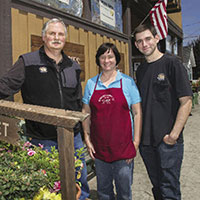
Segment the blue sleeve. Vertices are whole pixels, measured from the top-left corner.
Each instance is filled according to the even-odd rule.
[[[122,77],[123,75],[123,91],[126,98],[127,102],[130,108],[131,105],[136,104],[140,102],[141,102],[141,98],[137,87],[134,80],[130,77],[126,75],[123,74]]]
[[[86,86],[85,85],[84,95],[82,99],[82,102],[85,104],[89,104],[91,97],[94,91],[95,85],[97,80],[97,76],[94,77],[88,80]]]
[[[141,98],[137,87],[134,80],[132,78],[131,80],[131,88],[129,88],[129,91],[131,99],[131,105],[134,104],[141,102]]]
[[[82,99],[82,102],[85,104],[89,104],[90,98],[89,99],[90,95],[89,82],[89,81],[88,79],[86,86],[85,85],[84,95]]]

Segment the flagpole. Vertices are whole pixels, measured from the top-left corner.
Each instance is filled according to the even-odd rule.
[[[138,26],[141,26],[139,25],[143,24],[144,21],[149,17],[150,13],[150,11],[146,16],[140,23]],[[131,33],[132,38],[134,36],[135,30]]]

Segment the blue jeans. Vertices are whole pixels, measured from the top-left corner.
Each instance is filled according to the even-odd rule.
[[[80,181],[82,185],[81,188],[81,196],[79,200],[85,200],[85,198],[89,197],[89,188],[87,180],[87,168],[84,156],[83,158],[81,158],[82,161],[84,166],[82,171],[81,172],[81,176]],[[38,146],[39,143],[43,145],[44,145],[44,149],[47,149],[50,153],[52,145],[53,147],[54,145],[57,150],[58,148],[58,144],[56,140],[46,140],[32,139],[30,142],[35,145]],[[84,146],[82,141],[81,134],[79,133],[74,136],[74,148],[75,150],[83,147]]]
[[[95,159],[95,165],[97,180],[97,188],[99,200],[115,200],[115,195],[113,189],[113,181],[114,179],[116,188],[117,196],[117,200],[131,200],[132,198],[132,191],[131,186],[133,182],[133,171],[134,163],[133,161],[129,164],[126,163],[126,160],[121,160],[110,163],[97,159]]]
[[[140,153],[142,157],[148,173],[150,179],[153,186],[152,191],[154,195],[154,199],[157,200],[181,200],[180,181],[179,182],[182,162],[183,156],[183,151],[184,147],[183,143],[177,143],[174,145],[169,145],[163,142],[161,142],[157,147],[140,145]]]

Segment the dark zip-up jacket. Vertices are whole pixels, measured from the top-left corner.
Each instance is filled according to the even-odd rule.
[[[21,89],[23,99],[24,103],[49,107],[67,109],[65,110],[81,111],[81,104],[82,92],[80,80],[80,74],[81,70],[79,64],[69,58],[62,52],[63,59],[60,63],[56,64],[55,61],[48,57],[45,52],[43,47],[41,47],[40,50],[22,55],[11,70],[0,80],[0,97],[4,98],[15,93]],[[57,137],[56,127],[54,126],[28,120],[26,120],[26,135],[33,138],[42,139],[56,139]],[[74,128],[75,133],[80,131],[80,125],[79,124]]]

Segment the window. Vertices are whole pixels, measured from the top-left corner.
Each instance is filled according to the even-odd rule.
[[[173,50],[174,55],[178,55],[178,39],[175,37],[174,39]]]
[[[166,42],[166,50],[168,53],[172,53],[172,37],[169,35],[167,35]]]
[[[178,55],[179,51],[178,53],[178,38],[177,37],[173,37],[170,35],[168,35],[166,39],[166,51],[171,54]]]

